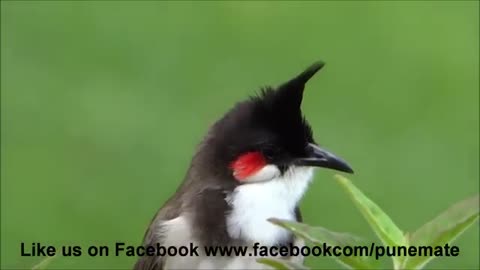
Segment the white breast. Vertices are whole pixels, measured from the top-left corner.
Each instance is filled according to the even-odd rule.
[[[240,238],[252,243],[258,242],[262,246],[272,245],[288,237],[288,231],[270,223],[266,220],[271,217],[294,220],[295,216],[294,209],[306,190],[313,174],[313,168],[300,167],[291,169],[281,177],[277,176],[269,181],[254,182],[237,187],[227,198],[233,209],[227,217],[227,228],[231,238]],[[164,258],[165,269],[270,269],[272,268],[256,262],[257,257],[206,257],[199,248],[200,256],[174,257]],[[192,240],[190,219],[183,215],[163,223],[165,230],[162,234],[164,238],[163,246],[175,246],[188,245]],[[301,263],[303,256],[289,258],[294,262]],[[295,245],[303,247],[303,240],[297,239]]]
[[[215,256],[217,257],[207,256],[203,251],[203,247],[197,243],[192,241],[191,230],[191,224],[188,218],[184,216],[179,216],[177,218],[164,222],[166,233],[161,236],[164,240],[163,245],[168,247],[171,246],[187,246],[191,243],[195,246],[199,246],[199,256],[187,256],[183,257],[179,256],[169,257],[162,258],[164,265],[164,269],[179,269],[228,269],[232,270],[241,269],[253,269],[257,270],[264,269],[273,269],[265,264],[258,263],[256,260],[259,256],[255,257],[245,256],[227,257]],[[302,263],[303,259],[303,255],[289,258],[293,262]],[[300,247],[304,245],[304,241],[298,238],[294,245]],[[253,250],[250,246],[248,252],[253,254]]]
[[[296,167],[288,170],[283,176],[279,176],[269,181],[249,183],[237,187],[227,198],[227,202],[231,205],[232,209],[231,213],[227,216],[227,228],[229,233],[232,238],[240,238],[253,243],[257,242],[261,245],[273,245],[282,240],[286,240],[289,235],[288,231],[268,222],[267,219],[272,217],[291,220],[295,220],[295,216],[294,209],[305,192],[313,175],[313,169],[306,167]]]

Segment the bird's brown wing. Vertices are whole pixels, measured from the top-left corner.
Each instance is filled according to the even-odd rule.
[[[164,233],[165,233],[162,227],[162,223],[165,221],[171,220],[178,217],[181,211],[179,204],[180,204],[179,200],[175,197],[173,197],[167,201],[161,209],[157,213],[151,222],[149,227],[144,235],[143,244],[144,247],[150,246],[163,245]],[[156,256],[140,256],[134,265],[133,270],[163,270],[164,268],[166,257]]]
[[[163,265],[162,258],[149,256],[141,256],[136,262],[133,269],[136,270],[164,270]]]
[[[135,270],[164,270],[164,262],[165,258],[160,256],[140,256],[136,262],[133,268]],[[156,217],[152,222],[147,231],[144,237],[143,247],[152,246],[156,246],[158,242],[158,244],[162,245],[162,240],[163,238],[161,232],[161,227],[159,227],[159,221]]]

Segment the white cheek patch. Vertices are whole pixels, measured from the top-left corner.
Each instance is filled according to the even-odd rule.
[[[268,181],[278,177],[281,173],[277,166],[273,165],[270,164],[265,166],[261,169],[257,171],[257,172],[243,179],[242,178],[242,182],[259,182]]]

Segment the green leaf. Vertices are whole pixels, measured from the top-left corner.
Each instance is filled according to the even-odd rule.
[[[374,250],[370,251],[370,245],[366,245],[363,239],[353,235],[345,233],[334,232],[319,226],[313,227],[306,224],[302,223],[274,218],[270,218],[269,221],[286,229],[293,232],[297,236],[313,244],[321,247],[323,252],[324,245],[330,246],[330,252],[334,252],[331,249],[336,246],[344,247],[348,246],[353,248],[358,247],[362,247],[356,251],[358,256],[335,256],[332,253],[332,258],[333,258],[346,267],[354,269],[372,269],[377,268],[378,261],[374,257],[370,256]],[[325,255],[322,252],[321,257]]]
[[[46,269],[46,268],[56,256],[56,255],[52,256],[47,257],[34,266],[33,265],[32,270],[42,270]]]
[[[434,251],[437,246],[444,246],[451,243],[459,236],[479,218],[479,194],[454,204],[445,211],[429,222],[425,224],[412,234],[408,236],[410,245],[418,247],[423,246],[428,246],[433,248]],[[421,269],[431,260],[436,257],[430,256],[411,256],[413,257],[408,257],[404,264],[406,269]]]
[[[302,270],[310,270],[306,266],[291,262],[286,260],[270,258],[259,258],[261,259],[257,259],[257,262],[273,267],[274,269],[281,270],[291,270],[295,269]]]
[[[402,231],[398,228],[389,216],[376,204],[351,183],[351,181],[344,177],[339,175],[335,175],[336,179],[350,196],[357,207],[373,229],[375,233],[384,244],[391,247],[396,246],[405,246],[407,242]],[[400,257],[393,257],[394,267],[396,268],[403,263],[404,258]]]

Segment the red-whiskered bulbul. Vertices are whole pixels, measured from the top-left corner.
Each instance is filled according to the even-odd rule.
[[[183,182],[157,213],[144,236],[143,246],[188,246],[192,244],[199,247],[199,256],[140,256],[133,268],[137,270],[158,269],[253,269],[269,268],[256,262],[257,256],[205,256],[202,246],[246,246],[253,247],[255,242],[262,246],[303,246],[304,242],[288,231],[266,220],[272,217],[302,222],[299,202],[312,179],[314,167],[322,167],[353,174],[352,169],[345,161],[321,147],[315,142],[310,125],[304,117],[300,108],[306,82],[324,66],[324,62],[316,62],[297,76],[275,88],[269,87],[262,88],[259,94],[238,103],[220,119],[211,126],[203,140],[197,148]],[[285,259],[303,263],[303,257],[290,256]]]

